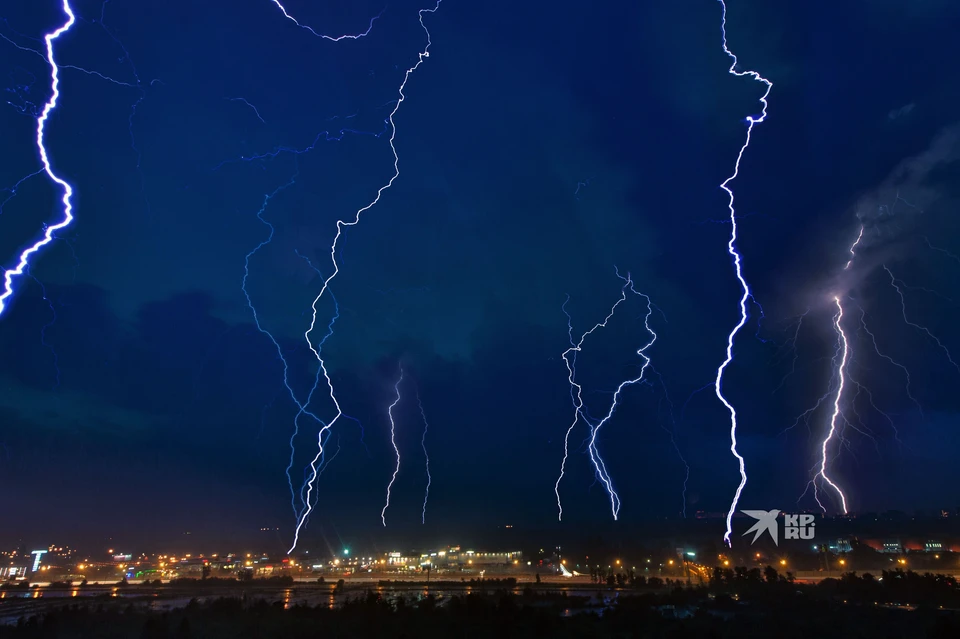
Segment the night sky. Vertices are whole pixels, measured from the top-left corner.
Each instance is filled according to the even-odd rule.
[[[430,33],[429,55],[408,78],[395,116],[399,176],[338,242],[339,272],[318,304],[314,345],[339,312],[321,351],[344,414],[332,429],[303,543],[313,547],[324,537],[390,539],[391,530],[419,526],[427,481],[421,439],[431,455],[426,530],[433,533],[507,525],[559,528],[611,522],[610,499],[596,478],[583,440],[590,434],[582,419],[570,436],[571,457],[560,486],[565,518],[558,524],[555,485],[566,431],[575,416],[562,354],[569,347],[567,311],[575,340],[609,313],[629,272],[637,291],[650,296],[656,338],[642,382],[626,388],[596,441],[623,505],[621,523],[726,512],[740,477],[730,449],[730,417],[712,387],[742,295],[727,250],[731,226],[722,183],[733,171],[750,116],[760,114],[764,85],[729,74],[721,39],[721,4],[713,0],[533,4],[444,0],[434,14],[432,3],[286,0],[288,14],[319,33],[369,35],[335,42],[300,28],[271,1],[70,1],[78,22],[53,45],[60,71],[59,101],[45,128],[52,169],[73,186],[75,221],[34,257],[0,317],[0,542],[71,543],[106,539],[162,543],[188,531],[200,538],[256,535],[261,528],[280,528],[270,535],[291,542],[296,521],[286,471],[298,407],[310,393],[318,363],[302,334],[311,326],[311,304],[333,270],[330,249],[339,220],[352,221],[394,174],[389,118],[407,71],[417,63]],[[723,392],[739,412],[739,447],[749,476],[741,507],[785,510],[816,507],[809,491],[833,400],[795,421],[837,384],[834,294],[843,299],[850,358],[840,423],[844,443],[832,442],[829,467],[853,511],[912,510],[958,505],[955,461],[960,453],[960,7],[950,0],[777,3],[730,0],[726,35],[742,69],[772,80],[767,120],[757,125],[733,183],[744,272],[755,298],[726,373]],[[13,268],[21,251],[62,218],[61,190],[41,172],[35,120],[52,94],[43,35],[66,22],[60,0],[6,2],[0,16],[0,266]],[[576,361],[587,416],[596,420],[609,410],[613,390],[624,380],[637,377],[648,314],[643,297],[629,294],[606,327],[590,335]],[[291,473],[298,497],[321,425],[304,415],[299,424]],[[382,531],[386,487],[395,467],[387,409],[402,365],[401,400],[393,411],[401,462]],[[337,413],[322,378],[308,410],[328,421]],[[841,506],[830,492],[820,493],[834,515]],[[429,423],[425,439],[417,392]],[[850,247],[864,226],[850,269]]]

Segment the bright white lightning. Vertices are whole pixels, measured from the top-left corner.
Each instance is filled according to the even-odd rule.
[[[396,430],[395,421],[393,415],[393,410],[400,401],[401,397],[400,389],[400,385],[403,380],[404,374],[401,362],[400,367],[400,375],[395,385],[396,399],[388,408],[388,416],[390,424],[390,440],[396,456],[396,465],[386,490],[386,501],[381,513],[382,523],[385,528],[386,524],[385,514],[390,504],[391,492],[394,483],[399,472],[401,459],[399,450],[396,441]]]
[[[850,247],[849,252],[851,256],[849,260],[845,265],[844,270],[848,270],[852,264],[854,260],[856,255],[855,250],[858,245],[863,237],[864,231],[864,227],[865,226],[861,225],[860,230],[858,236],[854,242]]]
[[[405,72],[403,80],[399,88],[399,99],[388,117],[391,132],[389,143],[394,159],[394,174],[385,185],[379,188],[375,197],[370,203],[357,211],[351,221],[337,220],[337,229],[330,251],[333,270],[324,282],[312,305],[312,316],[310,325],[304,335],[309,347],[317,359],[321,370],[329,388],[329,395],[334,405],[336,414],[321,430],[318,436],[318,451],[311,463],[311,476],[307,483],[307,507],[301,515],[295,530],[293,542],[289,552],[295,550],[299,537],[299,533],[312,510],[309,500],[316,477],[316,464],[322,455],[323,448],[322,443],[323,432],[333,427],[343,414],[340,405],[336,398],[331,378],[319,351],[311,341],[310,336],[316,325],[318,303],[339,271],[339,266],[336,260],[337,245],[345,227],[357,225],[362,213],[368,210],[378,203],[384,191],[390,187],[399,176],[399,158],[394,143],[396,132],[394,117],[405,98],[404,89],[411,75],[429,55],[429,49],[432,43],[429,31],[422,20],[425,13],[435,13],[443,0],[438,0],[433,9],[422,9],[418,12],[420,24],[427,36],[427,43],[423,51],[419,53],[417,62]]]
[[[828,448],[837,431],[837,423],[841,415],[840,405],[843,398],[849,349],[848,339],[842,326],[843,308],[838,295],[834,299],[838,311],[834,323],[840,344],[841,357],[837,370],[838,386],[834,401],[834,408],[831,416],[829,430],[821,445],[821,453],[820,468],[817,476],[821,477],[826,483],[836,491],[840,498],[844,515],[848,513],[848,509],[845,495],[838,485],[827,475],[828,453]],[[816,498],[816,484],[814,483],[814,493]],[[825,510],[817,497],[818,504]]]
[[[416,396],[424,425],[421,441],[421,445],[425,456],[425,467],[427,478],[427,483],[424,498],[422,512],[422,524],[425,524],[425,515],[432,479],[430,471],[430,465],[429,456],[426,445],[426,438],[429,426],[425,413],[422,401],[417,389]]]
[[[742,289],[742,295],[739,302],[740,312],[740,320],[728,335],[725,359],[718,369],[714,386],[716,395],[729,412],[731,421],[730,434],[731,443],[730,450],[738,462],[741,479],[730,506],[726,519],[725,543],[730,547],[732,531],[732,519],[743,490],[747,482],[747,477],[744,459],[737,450],[737,415],[733,406],[722,393],[722,379],[724,371],[733,359],[733,347],[736,336],[746,323],[748,315],[747,310],[747,303],[751,296],[751,292],[742,272],[741,257],[736,248],[737,232],[737,224],[734,206],[734,193],[728,186],[739,174],[741,159],[750,142],[754,125],[763,122],[767,115],[767,98],[772,88],[772,83],[754,71],[736,71],[738,60],[728,47],[725,28],[726,22],[726,6],[723,0],[718,0],[722,7],[722,17],[721,26],[723,50],[732,61],[727,73],[740,77],[746,76],[767,86],[760,101],[763,106],[760,117],[747,116],[747,129],[746,138],[738,154],[733,174],[722,183],[721,187],[729,196],[728,208],[730,213],[731,233],[727,251],[734,259],[735,272]]]
[[[76,19],[68,0],[62,0],[62,10],[67,16],[67,21],[54,31],[44,36],[46,47],[46,58],[51,70],[51,96],[37,119],[37,131],[36,142],[43,168],[50,179],[62,188],[63,219],[55,224],[45,226],[43,237],[21,253],[19,260],[15,268],[7,269],[4,274],[4,286],[0,294],[0,316],[6,308],[6,301],[13,293],[13,279],[25,273],[29,265],[30,256],[52,241],[56,232],[70,225],[73,220],[72,201],[73,189],[69,183],[57,176],[52,167],[44,141],[45,125],[51,113],[56,107],[60,95],[59,88],[59,69],[54,56],[53,42],[69,30],[75,23]]]
[[[555,486],[558,508],[558,519],[562,520],[562,504],[559,492],[559,486],[565,472],[565,467],[569,454],[569,438],[572,431],[582,418],[591,428],[588,450],[596,474],[608,492],[613,518],[617,520],[621,504],[619,497],[615,490],[610,476],[596,446],[596,439],[600,428],[611,419],[615,412],[622,392],[625,388],[641,381],[651,361],[646,352],[657,339],[657,335],[650,326],[649,321],[653,311],[653,306],[649,296],[635,290],[633,282],[629,272],[625,278],[617,271],[617,275],[624,283],[621,292],[621,296],[611,308],[605,319],[583,334],[577,343],[571,342],[571,346],[561,355],[568,369],[568,381],[571,387],[571,396],[574,406],[574,419],[564,435],[564,454],[561,465],[561,471]],[[605,416],[596,424],[591,424],[584,412],[584,402],[582,396],[582,387],[575,379],[575,364],[576,354],[581,352],[586,338],[599,328],[604,328],[615,313],[618,306],[626,300],[628,291],[645,299],[647,303],[647,312],[645,316],[645,327],[652,338],[635,352],[644,359],[639,375],[635,378],[626,380],[620,384],[614,393],[609,410]],[[568,333],[572,334],[572,327],[568,316]]]

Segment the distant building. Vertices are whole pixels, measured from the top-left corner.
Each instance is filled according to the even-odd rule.
[[[829,552],[836,554],[847,553],[852,552],[852,545],[848,539],[835,539],[837,540],[829,541],[827,545]]]
[[[26,578],[29,566],[25,565],[21,565],[11,564],[12,565],[0,566],[0,579],[4,580],[15,579],[21,579]]]
[[[942,542],[933,540],[927,540],[924,545],[924,552],[933,553],[939,553],[944,550]]]
[[[460,565],[475,565],[491,566],[502,565],[512,565],[519,562],[522,558],[522,553],[519,551],[495,552],[477,552],[470,550],[460,553]]]
[[[386,553],[385,563],[396,568],[416,569],[422,566],[430,566],[436,568],[465,568],[473,566],[483,567],[517,565],[522,559],[522,551],[484,552],[469,550],[463,551],[458,545],[441,550],[430,551],[421,553],[404,553],[397,551]]]
[[[898,554],[902,554],[903,550],[902,543],[898,540],[885,540],[882,545],[881,552],[885,553]]]

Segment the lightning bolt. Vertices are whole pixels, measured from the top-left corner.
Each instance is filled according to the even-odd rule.
[[[403,380],[404,374],[402,363],[399,365],[400,375],[395,385],[396,399],[388,408],[388,416],[390,424],[390,440],[396,456],[396,465],[386,490],[386,501],[381,513],[382,524],[386,528],[386,523],[385,514],[390,504],[391,490],[400,469],[400,453],[396,443],[396,430],[395,421],[393,415],[393,410],[400,401],[401,397],[400,390],[400,385]]]
[[[761,116],[747,116],[747,129],[745,141],[738,153],[733,173],[721,184],[721,188],[729,195],[728,205],[731,233],[727,251],[733,258],[736,276],[742,288],[742,295],[739,302],[740,312],[740,319],[728,335],[726,353],[726,357],[718,369],[714,386],[716,395],[730,413],[731,427],[730,426],[731,451],[739,465],[740,480],[726,517],[726,529],[724,540],[727,545],[731,546],[732,518],[747,480],[745,461],[737,450],[737,416],[735,408],[724,396],[722,390],[722,380],[724,372],[733,359],[733,349],[736,336],[746,323],[748,317],[747,304],[752,295],[742,271],[742,258],[736,248],[737,232],[737,218],[734,206],[734,193],[728,185],[738,177],[742,157],[749,145],[754,126],[764,121],[767,115],[767,98],[772,88],[772,83],[754,71],[736,71],[738,59],[727,46],[726,23],[726,5],[723,0],[718,0],[722,8],[721,32],[723,50],[732,61],[727,73],[739,77],[747,76],[765,85],[766,89],[760,100],[762,107]]]
[[[51,112],[55,109],[59,96],[59,70],[54,55],[54,41],[69,30],[75,24],[76,19],[68,0],[63,0],[62,8],[68,20],[60,27],[44,36],[46,47],[46,58],[51,68],[51,96],[37,119],[37,132],[36,141],[43,169],[49,178],[63,190],[62,202],[63,208],[61,221],[52,225],[45,225],[45,232],[41,238],[21,253],[16,268],[5,270],[3,290],[0,294],[0,316],[7,306],[7,300],[14,294],[14,279],[23,275],[29,266],[31,256],[39,251],[53,240],[56,232],[70,225],[74,218],[72,212],[73,187],[54,172],[44,142],[45,125]]]
[[[279,0],[271,0],[281,11],[286,18],[295,24],[300,28],[308,31],[315,36],[333,42],[338,42],[344,40],[356,40],[367,36],[371,31],[376,20],[382,15],[383,11],[379,14],[371,18],[368,28],[365,32],[358,34],[348,34],[335,37],[319,33],[309,26],[302,24],[289,14]]]
[[[424,23],[424,14],[437,12],[443,0],[438,0],[433,9],[422,9],[418,11],[419,22],[426,35],[427,41],[423,51],[418,54],[417,62],[405,72],[402,82],[398,90],[399,97],[387,120],[391,132],[389,143],[394,160],[394,173],[386,184],[379,188],[374,199],[367,205],[357,210],[350,221],[338,220],[336,225],[337,230],[330,248],[330,254],[333,271],[324,282],[312,305],[312,317],[309,327],[304,334],[304,338],[318,361],[329,390],[329,395],[335,407],[336,415],[322,428],[318,437],[318,452],[311,464],[312,469],[323,452],[322,433],[333,427],[343,414],[335,393],[332,381],[325,363],[319,351],[312,342],[310,336],[315,329],[317,317],[317,305],[329,287],[331,282],[339,272],[339,266],[336,258],[338,242],[345,228],[359,223],[362,214],[377,204],[385,191],[390,188],[399,176],[399,156],[395,148],[396,126],[394,118],[405,98],[404,90],[410,77],[429,56],[429,50],[432,43],[429,31]],[[316,476],[315,471],[308,483],[306,509],[299,518],[290,552],[295,549],[299,539],[299,533],[312,509],[309,499]],[[284,9],[284,15],[291,19],[289,15]],[[275,4],[282,6],[274,0]]]
[[[813,486],[815,498],[822,509],[826,511],[819,499],[815,481],[818,476],[840,496],[843,514],[847,514],[848,510],[846,498],[840,487],[827,475],[828,453],[828,448],[838,429],[837,423],[841,415],[841,404],[845,387],[846,371],[848,361],[849,343],[845,332],[842,326],[843,308],[839,296],[835,296],[834,301],[838,310],[834,320],[834,327],[838,335],[840,359],[836,369],[838,382],[828,432],[821,445],[821,455],[819,471],[815,477]]]
[[[426,445],[426,438],[429,426],[425,413],[422,401],[417,388],[416,397],[424,425],[421,441],[421,445],[425,456],[425,467],[427,478],[427,485],[426,485],[422,511],[422,524],[425,524],[425,515],[432,479],[430,471],[430,463],[428,451]]]
[[[565,468],[569,455],[569,436],[581,419],[590,427],[588,451],[596,476],[604,486],[609,496],[613,518],[617,521],[621,505],[620,499],[613,486],[613,482],[597,447],[596,439],[600,429],[613,417],[624,389],[641,381],[651,361],[645,352],[653,345],[657,338],[649,323],[653,310],[652,302],[648,296],[635,290],[633,281],[629,273],[624,277],[617,271],[617,275],[624,283],[621,289],[621,295],[611,308],[604,320],[582,334],[578,342],[574,343],[572,336],[572,320],[565,307],[569,300],[569,295],[561,308],[568,318],[568,334],[571,345],[561,356],[568,370],[568,379],[574,410],[574,418],[564,436],[564,451],[560,473],[555,486],[558,508],[558,520],[562,520],[562,503],[559,491],[559,486],[565,474]],[[645,316],[645,328],[651,337],[649,341],[635,352],[644,360],[638,376],[621,382],[614,393],[607,414],[594,424],[587,414],[582,396],[583,388],[576,380],[576,355],[582,351],[585,339],[599,329],[605,328],[620,304],[626,301],[628,292],[644,298],[647,304],[647,312]]]

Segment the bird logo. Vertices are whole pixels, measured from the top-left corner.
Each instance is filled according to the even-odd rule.
[[[777,518],[781,511],[777,509],[768,511],[760,510],[742,510],[741,512],[758,521],[742,535],[745,536],[751,533],[755,533],[751,543],[752,544],[767,530],[773,540],[775,545],[778,545],[778,523]]]

